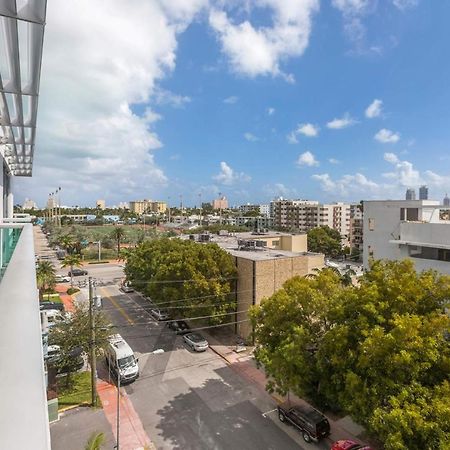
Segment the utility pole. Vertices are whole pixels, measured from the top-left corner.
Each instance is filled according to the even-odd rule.
[[[90,325],[91,343],[90,341],[91,347],[90,363],[91,367],[91,400],[92,406],[96,406],[96,366],[95,343],[95,326],[94,305],[93,286],[92,277],[89,277],[89,319]]]
[[[201,192],[198,194],[199,198],[199,206],[200,218],[199,225],[201,228],[202,224],[202,196]]]

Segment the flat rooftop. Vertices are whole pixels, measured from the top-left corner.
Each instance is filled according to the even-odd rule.
[[[295,252],[264,247],[255,250],[239,249],[238,240],[248,240],[269,239],[278,238],[282,236],[293,236],[292,234],[272,231],[274,232],[260,233],[247,232],[237,233],[231,233],[228,235],[224,235],[210,234],[210,242],[215,243],[232,255],[238,257],[255,261],[259,261],[306,256],[314,256],[319,255],[318,253],[306,252]]]

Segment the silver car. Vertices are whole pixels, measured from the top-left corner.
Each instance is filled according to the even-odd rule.
[[[207,350],[209,346],[208,341],[199,333],[188,333],[183,336],[183,338],[186,344],[193,350],[197,352],[201,352]]]

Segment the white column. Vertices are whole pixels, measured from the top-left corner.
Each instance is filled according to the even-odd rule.
[[[3,163],[3,160],[0,155],[0,161],[1,169],[2,169],[0,173],[0,222],[3,222],[4,212],[4,208],[3,204],[4,204],[3,200],[4,196],[4,187],[3,187],[5,176],[5,167]]]
[[[6,212],[5,216],[9,218],[13,218],[14,208],[14,201],[12,189],[13,179],[10,175],[8,178],[7,197],[6,202],[7,200],[6,208]]]

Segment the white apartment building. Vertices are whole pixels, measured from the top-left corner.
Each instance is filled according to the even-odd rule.
[[[269,217],[270,215],[270,205],[268,204],[253,204],[247,203],[247,204],[239,206],[239,212],[244,216],[251,211],[258,211],[261,216],[264,216]]]
[[[274,226],[278,228],[282,228],[290,230],[294,229],[302,232],[306,232],[310,229],[320,226],[328,226],[334,229],[340,233],[343,239],[348,241],[350,222],[350,205],[344,203],[322,204],[316,201],[279,199],[271,202],[271,213],[274,220]]]
[[[33,229],[29,219],[23,215],[14,217],[12,189],[15,177],[32,175],[40,76],[46,8],[46,0],[25,0],[21,1],[1,0],[0,5],[0,352],[2,362],[0,372],[0,448],[5,449],[22,449],[51,450],[43,352],[43,331],[41,327],[38,293],[36,282]]]
[[[369,267],[370,259],[378,259],[401,260],[409,258],[413,261],[417,271],[433,269],[446,274],[450,274],[450,207],[442,205],[437,201],[427,200],[389,200],[385,201],[364,201],[364,240],[363,261],[365,270]]]

